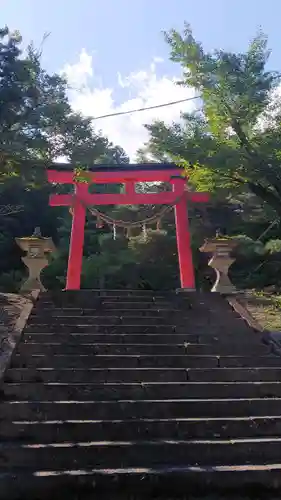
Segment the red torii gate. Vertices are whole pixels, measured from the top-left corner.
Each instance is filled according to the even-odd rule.
[[[89,183],[76,182],[73,167],[66,164],[58,164],[48,169],[47,174],[48,182],[56,184],[75,184],[75,190],[74,195],[68,194],[52,194],[48,203],[52,206],[67,206],[72,207],[72,225],[66,285],[66,290],[76,290],[80,289],[86,215],[86,205],[106,205],[175,204],[175,220],[181,285],[182,289],[195,289],[195,283],[187,206],[187,202],[207,202],[209,198],[207,193],[191,192],[186,189],[186,180],[181,174],[181,169],[172,164],[153,164],[107,166],[103,165],[96,165],[90,168],[87,172]],[[172,186],[172,190],[158,193],[135,193],[135,183],[152,181],[169,182]],[[120,183],[125,184],[125,192],[116,194],[92,194],[87,190],[92,183]]]

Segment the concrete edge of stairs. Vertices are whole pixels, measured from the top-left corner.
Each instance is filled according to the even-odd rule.
[[[235,296],[227,296],[225,297],[228,302],[235,312],[239,314],[254,331],[261,334],[260,340],[264,343],[270,346],[273,353],[278,356],[281,356],[281,332],[277,332],[268,330],[263,327],[253,316],[250,312],[242,303],[239,299],[239,293]]]
[[[11,357],[15,349],[18,345],[21,339],[22,334],[29,317],[34,306],[39,297],[40,292],[39,290],[35,290],[31,292],[23,295],[27,300],[27,302],[22,309],[20,314],[17,319],[11,332],[6,332],[8,333],[8,337],[7,341],[3,347],[1,345],[0,354],[0,381],[3,376],[6,370],[10,363]]]
[[[236,312],[247,322],[250,327],[254,329],[254,330],[262,333],[267,331],[260,325],[260,324],[253,316],[247,308],[243,305],[239,299],[239,293],[236,295],[231,295],[225,296],[226,299],[230,305],[234,310]]]

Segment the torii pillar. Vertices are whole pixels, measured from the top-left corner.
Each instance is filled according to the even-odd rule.
[[[195,279],[193,261],[191,243],[191,238],[189,224],[187,201],[188,201],[188,192],[186,192],[186,196],[182,196],[179,202],[175,204],[175,215],[176,233],[179,265],[181,288],[191,290],[195,289]],[[177,178],[172,181],[175,193],[176,191],[184,193],[186,183],[186,179]],[[199,201],[198,198],[192,201]],[[197,196],[199,193],[196,193]]]

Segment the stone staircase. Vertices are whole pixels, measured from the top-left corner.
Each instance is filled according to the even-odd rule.
[[[215,294],[193,293],[180,294],[144,291],[108,291],[42,293],[33,310],[1,386],[0,415],[0,500],[55,499],[62,495],[69,499],[108,498],[193,498],[193,493],[203,498],[216,494],[226,498],[236,492],[236,498],[245,498],[246,493],[257,499],[256,491],[263,492],[281,491],[281,359],[273,355],[260,338],[223,298]]]

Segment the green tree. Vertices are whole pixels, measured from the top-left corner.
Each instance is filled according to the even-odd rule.
[[[239,54],[218,50],[211,53],[205,51],[200,43],[195,40],[190,26],[186,24],[182,35],[174,30],[166,34],[166,39],[171,49],[171,60],[181,65],[183,74],[180,84],[196,89],[199,106],[195,112],[184,114],[182,122],[167,126],[163,121],[146,126],[150,133],[150,139],[145,149],[140,152],[143,158],[148,153],[158,160],[177,160],[186,170],[191,182],[199,189],[217,192],[219,187],[225,194],[250,192],[259,199],[262,207],[266,204],[271,215],[281,216],[281,106],[275,89],[280,81],[280,73],[265,70],[270,53],[267,47],[267,38],[260,32],[251,43],[247,52]]]
[[[61,156],[76,163],[91,164],[104,158],[113,163],[128,162],[125,152],[121,148],[114,145],[99,133],[95,133],[90,120],[73,111],[69,102],[67,92],[68,88],[67,81],[57,74],[50,74],[41,66],[41,53],[30,45],[24,55],[21,49],[22,38],[18,32],[13,33],[6,27],[0,31],[0,174],[0,181],[20,174],[24,182],[31,182],[39,179],[39,185],[44,179],[44,169],[39,167]]]
[[[46,183],[45,167],[61,155],[75,164],[89,165],[100,162],[113,164],[128,163],[128,157],[122,148],[113,144],[105,137],[93,129],[91,120],[74,112],[69,102],[67,80],[56,74],[50,74],[41,66],[41,53],[31,45],[23,53],[21,35],[17,32],[11,32],[7,27],[0,30],[0,194],[0,205],[6,209],[0,211],[0,230],[1,234],[0,257],[0,286],[3,278],[3,286],[7,287],[6,291],[15,291],[24,270],[20,258],[21,254],[15,243],[14,237],[31,235],[35,226],[40,226],[44,235],[52,237],[58,245],[62,244],[57,260],[53,262],[49,274],[46,270],[46,279],[50,286],[62,286],[65,277],[70,230],[70,216],[65,208],[52,208],[47,205],[51,187]],[[22,205],[25,210],[11,215],[8,209],[9,205]],[[91,251],[92,240],[86,243],[86,254]],[[69,191],[69,186],[63,186],[59,188],[61,192]],[[95,227],[90,230],[95,238]]]

